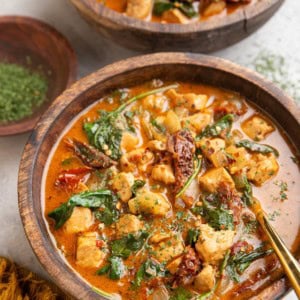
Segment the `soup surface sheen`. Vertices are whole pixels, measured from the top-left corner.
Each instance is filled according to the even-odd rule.
[[[154,80],[142,85],[117,90],[101,99],[75,119],[56,144],[45,172],[45,216],[58,248],[73,268],[93,286],[107,293],[117,294],[123,299],[243,299],[248,299],[282,276],[281,268],[264,236],[251,208],[253,197],[259,199],[274,226],[292,251],[297,251],[299,244],[299,204],[296,200],[300,194],[298,165],[290,146],[274,123],[238,94],[206,85],[183,82],[176,84]]]

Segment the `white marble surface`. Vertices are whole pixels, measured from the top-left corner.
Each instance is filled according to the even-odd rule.
[[[120,47],[102,38],[91,30],[88,26],[79,16],[73,7],[65,0],[0,0],[0,15],[27,15],[43,20],[51,24],[68,37],[77,53],[79,62],[79,77],[84,76],[97,69],[111,62],[136,55],[137,53]],[[0,255],[7,256],[20,263],[32,269],[43,276],[47,276],[46,272],[41,268],[26,239],[18,212],[17,199],[17,179],[20,156],[29,134],[24,134],[17,136],[0,138],[0,248]],[[300,79],[300,0],[286,0],[285,4],[276,15],[262,28],[250,37],[239,43],[224,50],[213,54],[248,66],[261,50],[265,49],[284,56],[288,65],[290,77],[295,82]],[[289,295],[288,299],[298,299],[293,295]]]

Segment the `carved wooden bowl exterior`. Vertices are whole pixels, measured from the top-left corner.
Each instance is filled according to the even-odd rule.
[[[264,24],[280,7],[284,0],[258,0],[252,5],[248,5],[223,18],[215,17],[211,17],[207,21],[199,22],[193,22],[189,24],[164,24],[140,20],[128,17],[120,13],[114,11],[106,7],[97,0],[70,0],[84,19],[94,28],[106,37],[125,47],[136,50],[149,52],[158,51],[182,51],[208,53],[214,51],[227,47],[239,41],[248,36]]]

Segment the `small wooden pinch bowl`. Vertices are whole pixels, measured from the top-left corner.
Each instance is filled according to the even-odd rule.
[[[29,17],[17,16],[2,16],[0,19],[0,62],[4,62],[18,64],[30,69],[38,72],[45,76],[48,82],[47,100],[28,117],[18,121],[0,124],[0,136],[11,135],[26,132],[32,130],[40,116],[44,112],[51,102],[55,98],[72,83],[76,80],[77,60],[73,49],[65,37],[52,27],[38,20]]]
[[[19,209],[26,235],[35,253],[43,266],[59,286],[69,294],[77,299],[91,300],[104,298],[93,291],[92,287],[73,270],[59,252],[48,230],[48,226],[44,217],[43,204],[43,175],[47,167],[47,161],[55,144],[66,128],[77,115],[100,98],[117,88],[130,87],[157,78],[169,81],[186,81],[202,83],[238,92],[251,101],[277,124],[279,128],[283,128],[292,146],[299,154],[300,148],[299,132],[300,128],[300,109],[295,105],[294,101],[273,84],[255,73],[235,64],[219,58],[193,54],[173,53],[159,53],[129,59],[109,65],[77,82],[55,100],[39,121],[25,147],[20,165],[18,190],[19,198]],[[275,283],[267,287],[261,299],[274,299],[287,291],[286,281],[280,276]]]
[[[149,52],[158,51],[182,51],[208,53],[225,48],[245,38],[262,26],[266,21],[270,19],[279,8],[283,4],[284,0],[258,0],[254,3],[243,6],[227,16],[213,16],[204,21],[185,24],[164,24],[146,21],[128,17],[121,13],[111,10],[96,0],[69,0],[76,8],[80,14],[90,25],[104,36],[125,47],[136,50]]]

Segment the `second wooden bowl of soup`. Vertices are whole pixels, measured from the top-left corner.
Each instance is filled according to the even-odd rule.
[[[300,144],[298,136],[300,112],[292,100],[272,84],[254,73],[222,59],[190,54],[170,53],[159,53],[126,60],[110,65],[79,81],[57,99],[41,119],[25,147],[19,173],[19,207],[26,234],[40,262],[60,287],[77,299],[186,299],[205,299],[216,296],[220,299],[248,299],[255,296],[265,299],[276,299],[287,292],[288,286],[279,263],[259,226],[251,209],[252,197],[259,198],[270,219],[293,253],[299,255],[299,184],[298,156]]]
[[[159,16],[155,16],[152,9],[152,0],[141,1],[133,0],[124,0],[120,1],[110,0],[106,1],[88,0],[70,0],[84,19],[94,28],[106,37],[125,47],[136,50],[143,51],[183,51],[209,53],[229,46],[248,36],[264,24],[280,7],[284,0],[261,1],[259,0],[239,1],[244,4],[236,4],[237,1],[219,1],[209,0],[201,1],[201,3],[208,3],[196,18],[194,14],[198,12],[198,3],[200,2],[195,1],[195,9],[191,10],[183,7],[177,8],[172,6],[170,10],[166,11]],[[160,2],[159,7],[154,11],[163,12],[165,7],[171,7],[162,3],[165,1],[154,1]],[[126,2],[133,2],[127,5],[127,11],[126,13]]]

